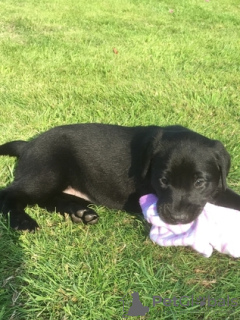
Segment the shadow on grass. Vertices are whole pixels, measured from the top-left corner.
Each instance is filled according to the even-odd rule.
[[[0,320],[20,319],[17,314],[18,303],[18,299],[21,292],[21,288],[18,279],[18,275],[20,274],[23,267],[23,252],[20,245],[19,238],[20,234],[9,229],[6,225],[4,219],[0,215]]]

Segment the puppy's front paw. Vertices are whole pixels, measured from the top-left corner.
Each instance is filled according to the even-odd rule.
[[[87,209],[82,209],[75,212],[75,214],[72,214],[71,217],[73,222],[78,223],[90,224],[94,224],[98,222],[99,217],[95,211],[89,208],[85,208]]]

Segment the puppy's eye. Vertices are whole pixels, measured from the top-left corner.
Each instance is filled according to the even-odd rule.
[[[206,180],[200,178],[198,179],[194,182],[194,186],[197,188],[199,188],[203,186],[205,181]]]
[[[162,178],[161,177],[160,182],[162,186],[167,186],[168,185],[168,181],[167,178]]]

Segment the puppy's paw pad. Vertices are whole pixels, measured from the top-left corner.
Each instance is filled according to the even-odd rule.
[[[95,211],[89,208],[85,209],[83,209],[76,211],[76,213],[71,215],[72,221],[76,223],[93,224],[97,223],[99,218],[99,217]]]
[[[84,223],[89,224],[96,224],[98,222],[99,218],[99,217],[95,212],[91,213],[86,212],[83,217],[84,221]]]
[[[74,214],[71,214],[71,218],[74,223],[83,223],[83,222],[82,218],[81,218]]]

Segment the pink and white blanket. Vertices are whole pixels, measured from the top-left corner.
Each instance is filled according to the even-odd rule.
[[[149,194],[141,197],[140,202],[144,217],[152,226],[150,232],[150,239],[158,244],[162,246],[190,246],[195,250],[199,252],[206,257],[210,257],[213,251],[213,248],[222,253],[228,254],[236,258],[240,257],[240,211],[235,210],[228,208],[221,207],[208,203],[205,206],[202,212],[195,221],[187,224],[170,225],[162,221],[157,212],[157,197],[153,194]]]

